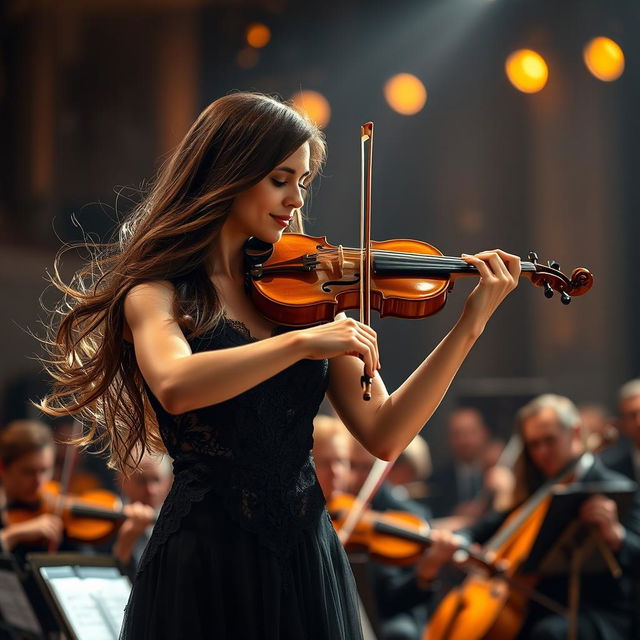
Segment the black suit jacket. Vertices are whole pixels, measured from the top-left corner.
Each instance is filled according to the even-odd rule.
[[[450,516],[458,505],[464,501],[461,492],[455,466],[453,463],[434,472],[429,481],[429,505],[433,514],[433,517],[438,518]],[[482,487],[482,480],[480,476],[478,480],[478,492]]]
[[[624,475],[635,481],[640,480],[636,476],[636,472],[633,457],[633,450],[634,446],[632,442],[625,438],[621,438],[619,441],[599,454],[600,458],[606,467]]]
[[[580,596],[580,614],[589,617],[598,629],[603,640],[628,640],[634,636],[634,614],[635,600],[634,581],[640,573],[640,493],[636,492],[632,505],[621,521],[625,529],[625,537],[622,548],[615,554],[624,574],[620,579],[615,579],[608,570],[600,573],[582,576]],[[510,513],[490,512],[476,523],[461,533],[473,541],[484,544],[495,534]],[[541,579],[536,585],[536,589],[566,606],[567,602],[568,584],[567,575]],[[625,479],[622,475],[605,467],[602,462],[596,459],[593,466],[583,476],[582,481],[587,482],[617,480]],[[530,615],[538,617],[549,615],[549,611],[533,605],[530,608]]]

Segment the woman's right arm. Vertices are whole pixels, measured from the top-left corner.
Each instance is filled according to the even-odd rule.
[[[236,347],[193,354],[173,314],[175,289],[169,282],[150,282],[137,285],[128,293],[125,302],[125,317],[132,336],[138,365],[145,380],[158,400],[169,413],[176,414],[218,403],[238,395],[278,373],[305,356],[295,332],[287,333],[264,340]]]

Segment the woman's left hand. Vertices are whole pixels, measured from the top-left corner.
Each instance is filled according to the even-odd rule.
[[[476,267],[480,275],[480,281],[467,299],[463,313],[463,319],[471,322],[475,332],[479,334],[483,331],[487,321],[505,298],[518,284],[521,271],[521,266],[519,257],[498,249],[491,251],[486,251],[473,255],[462,254],[462,258],[470,265]]]

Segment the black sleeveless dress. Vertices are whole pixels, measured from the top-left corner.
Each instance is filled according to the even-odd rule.
[[[228,401],[180,415],[167,414],[149,391],[166,447],[174,462],[175,481],[162,509],[139,568],[125,616],[120,640],[202,640],[356,640],[362,637],[354,582],[348,562],[327,514],[310,456],[312,444],[312,422],[327,387],[328,361],[302,360],[270,379]],[[238,346],[253,341],[243,324],[224,319],[212,332],[190,342],[193,352]]]

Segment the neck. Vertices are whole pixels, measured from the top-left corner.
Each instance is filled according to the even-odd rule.
[[[234,228],[229,219],[227,219],[215,240],[213,241],[208,260],[209,272],[211,276],[216,277],[236,279],[242,276],[244,270],[243,251],[244,244],[247,238],[245,234]]]

